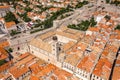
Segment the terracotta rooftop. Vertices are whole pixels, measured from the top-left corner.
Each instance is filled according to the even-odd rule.
[[[115,65],[113,73],[112,80],[119,80],[120,78],[120,54],[119,54],[116,61],[116,65]]]
[[[106,56],[110,53],[106,50],[105,50],[102,52],[102,56]]]
[[[4,8],[2,9],[6,8],[10,8],[10,6],[0,6],[0,9]]]
[[[4,47],[3,48],[10,46],[10,43],[7,41],[2,41],[4,42],[0,42],[0,47]]]
[[[30,80],[42,80],[40,79],[36,76],[35,75],[31,75],[30,78]]]
[[[40,59],[40,60],[37,61],[38,64],[41,65],[47,64],[45,61]]]
[[[27,63],[35,59],[35,56],[31,55],[23,59],[14,65],[17,66],[26,65]]]
[[[69,41],[69,42],[63,45],[63,49],[64,51],[68,50],[72,47],[74,47],[72,46],[76,43],[72,41]]]
[[[30,70],[26,67],[18,67],[20,68],[14,67],[16,68],[11,70],[10,68],[10,72],[15,78],[19,78],[20,77],[29,71]]]
[[[95,61],[97,56],[95,54],[91,53],[89,56],[85,56],[79,63],[77,66],[79,68],[87,72],[91,72],[92,67],[93,69],[94,63]]]
[[[30,54],[31,53],[27,52],[23,54],[22,53],[19,57],[19,60],[23,59],[29,56]]]
[[[42,35],[37,36],[36,38],[31,40],[30,45],[34,45],[33,46],[44,50],[50,53],[52,52],[52,45],[47,41],[46,41],[48,38],[52,40],[51,38],[55,35],[58,36],[62,36],[76,40],[78,40],[83,37],[84,33],[80,32],[78,32],[77,30],[67,29],[63,30],[65,31],[60,31],[61,29],[61,28],[55,31],[50,31],[46,33],[45,33]],[[64,51],[70,48],[74,43],[70,41],[68,44],[63,45],[64,49]]]
[[[114,30],[114,32],[120,35],[120,30]]]
[[[52,46],[49,44],[48,43],[36,38],[36,39],[31,40],[30,45],[32,45],[39,48],[44,50],[50,53],[52,52]]]
[[[61,31],[62,32],[68,29],[67,26],[63,26],[65,27],[61,27],[57,29],[57,31]]]
[[[62,32],[64,32],[72,34],[75,34],[79,32],[78,30],[74,30],[74,29],[67,28],[67,29]]]
[[[78,40],[79,40],[80,36],[79,34],[79,36],[74,34],[71,34],[66,32],[62,32],[58,31],[57,33],[56,31],[56,34],[62,36],[73,39]]]
[[[93,74],[97,75],[98,77],[102,77],[104,79],[109,79],[112,66],[111,62],[108,61],[107,58],[100,58],[100,59],[97,64],[93,72]]]
[[[81,41],[87,44],[93,43],[91,42],[95,39],[95,35],[85,35],[82,39]]]
[[[105,50],[108,50],[110,52],[117,53],[117,52],[119,48],[119,46],[115,45],[117,46],[110,44],[112,45],[108,44],[107,44],[105,48]]]
[[[15,25],[17,24],[13,21],[9,22],[6,22],[5,26],[6,24],[6,28],[10,28],[14,26]]]
[[[120,65],[120,54],[119,54],[116,61],[116,65]]]
[[[0,78],[1,80],[4,76],[4,75],[0,73]]]
[[[50,80],[56,80],[56,77],[52,75],[51,77],[50,75]]]
[[[115,67],[113,73],[112,80],[119,80],[120,78],[120,67]]]
[[[95,32],[99,32],[100,30],[100,28],[98,27],[89,27],[88,31],[89,30]]]
[[[39,18],[41,19],[45,19],[47,17],[44,15],[40,15]]]
[[[4,48],[0,47],[0,60],[2,60],[8,58],[8,54]]]
[[[112,34],[111,36],[110,34],[110,39],[115,39],[120,40],[120,34]]]
[[[36,75],[40,77],[41,77],[45,76],[56,69],[56,66],[52,65],[53,64],[48,64],[48,65],[44,67],[44,68],[41,72]]]
[[[30,68],[33,74],[37,74],[42,70],[44,69],[44,66],[42,66],[37,63],[36,63],[32,65],[31,64]]]
[[[65,62],[71,64],[72,66],[76,66],[78,62],[80,59],[80,57],[76,54],[68,54],[70,55],[66,56]]]
[[[10,77],[12,76],[9,74],[0,73],[0,78],[1,80],[5,80],[9,78]]]
[[[63,70],[59,69],[56,69],[54,72],[55,76],[57,76],[58,80],[62,80],[60,79],[64,80],[67,80],[67,78],[72,77],[72,74]]]
[[[0,72],[4,71],[5,70],[9,69],[12,63],[12,61],[10,61],[6,63],[1,66],[0,67]]]
[[[55,33],[54,31],[51,31],[46,33],[42,35],[41,34],[39,38],[42,40],[46,39],[47,38],[51,37],[56,34]]]
[[[99,54],[102,50],[97,46],[92,45],[94,46],[90,46],[86,49],[90,49],[94,54]]]
[[[79,43],[75,46],[76,48],[77,49],[82,51],[86,51],[84,50],[86,49],[88,45],[86,43],[82,42],[77,42]]]

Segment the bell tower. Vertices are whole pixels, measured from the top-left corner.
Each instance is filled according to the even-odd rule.
[[[52,40],[53,38],[52,49],[52,54],[57,60],[59,55],[59,54],[61,50],[60,44],[59,44],[57,36],[53,36]]]

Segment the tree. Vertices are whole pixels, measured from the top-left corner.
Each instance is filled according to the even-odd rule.
[[[19,16],[23,17],[23,20],[26,22],[30,22],[32,20],[27,16],[27,12]]]
[[[88,28],[90,24],[90,23],[87,19],[86,21],[82,21],[82,22],[76,25],[75,24],[69,25],[68,24],[68,28],[76,29],[79,30],[86,31]]]
[[[106,0],[106,3],[109,3],[110,1],[111,0]]]
[[[26,0],[23,1],[27,6],[30,5],[30,2]]]
[[[25,10],[27,12],[31,12],[33,10],[29,7],[26,7]]]
[[[107,19],[105,20],[108,21],[111,19],[111,16],[107,15],[103,18]]]
[[[4,17],[6,22],[9,22],[14,21],[16,24],[20,22],[16,19],[16,18],[14,14],[12,12],[8,12],[5,17]]]
[[[4,60],[0,60],[0,66],[4,64],[5,63],[7,62]]]
[[[11,30],[11,33],[10,33],[12,36],[16,34],[18,32],[15,30]]]
[[[9,47],[8,52],[13,52],[13,50],[14,49],[10,48]]]
[[[76,8],[80,8],[84,5],[88,4],[88,1],[84,1],[82,2],[78,2],[78,5],[77,3]]]
[[[26,18],[25,16],[23,20],[26,22],[30,22],[32,20],[30,18],[26,16]]]
[[[8,12],[5,17],[4,17],[6,22],[15,21],[16,19],[15,15],[11,12]]]
[[[111,4],[115,4],[117,7],[120,3],[120,1],[114,0],[116,1],[112,1]]]
[[[9,4],[10,4],[10,1],[12,0],[0,0],[0,2],[5,2]]]
[[[115,29],[116,31],[116,29],[120,30],[120,25],[117,25]]]
[[[94,20],[94,18],[93,16],[90,20],[90,26],[93,27],[98,23]]]
[[[10,35],[13,36],[17,34],[22,33],[15,30],[11,30],[11,31]]]
[[[91,21],[86,20],[84,21],[80,21],[82,22],[76,25],[75,24],[69,25],[68,24],[68,28],[70,28],[80,30],[85,31],[89,28],[90,24],[92,27],[96,25],[98,23],[96,22],[95,21],[93,16],[90,20]]]
[[[41,5],[37,5],[35,6],[41,9],[43,6]]]

